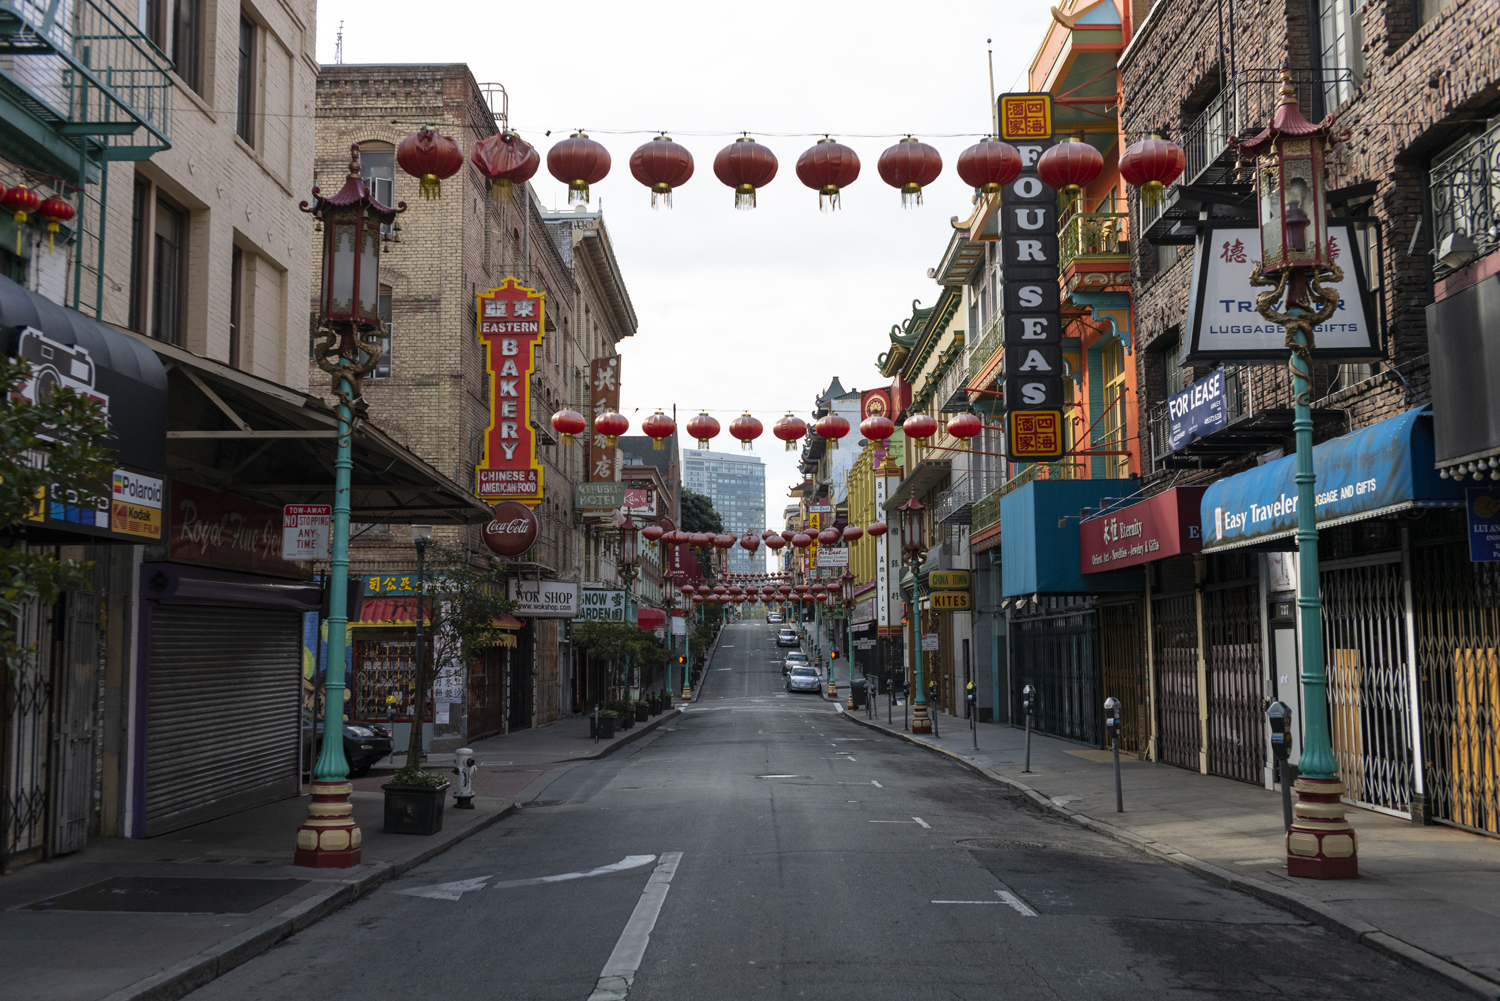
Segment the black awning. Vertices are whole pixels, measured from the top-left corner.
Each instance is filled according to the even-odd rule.
[[[109,443],[119,464],[158,474],[166,470],[167,374],[161,361],[143,342],[45,298],[0,275],[0,331],[7,355],[25,357],[33,363],[34,379],[44,385],[52,381],[107,400],[108,420],[114,436]]]

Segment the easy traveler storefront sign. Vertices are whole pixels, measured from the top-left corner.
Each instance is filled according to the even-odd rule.
[[[1434,469],[1434,447],[1430,406],[1424,406],[1314,447],[1315,511],[1319,529],[1415,507],[1456,507],[1463,504],[1462,487],[1450,480],[1441,480]],[[1296,456],[1287,456],[1270,464],[1221,480],[1208,488],[1200,505],[1205,536],[1204,551],[1216,551],[1295,535],[1297,524]]]
[[[1194,383],[1168,400],[1169,429],[1168,434],[1168,451],[1177,451],[1192,441],[1227,426],[1227,411],[1225,393],[1225,372],[1221,367],[1206,378]]]
[[[1200,519],[1200,504],[1206,487],[1178,487],[1130,505],[1082,521],[1079,528],[1081,572],[1087,574],[1138,565],[1176,555],[1200,552],[1203,543]]]

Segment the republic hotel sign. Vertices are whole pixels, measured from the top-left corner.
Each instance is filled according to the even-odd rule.
[[[1023,168],[1018,177],[1001,191],[1003,295],[1004,404],[1006,412],[1006,450],[1009,460],[1018,462],[1055,459],[1065,453],[1061,340],[1062,334],[1059,307],[1059,258],[1057,194],[1038,176],[1037,165],[1043,153],[1053,145],[1052,97],[1044,93],[1013,93],[999,97],[1000,136],[1020,152]]]

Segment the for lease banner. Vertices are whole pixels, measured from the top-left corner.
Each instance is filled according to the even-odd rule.
[[[491,420],[484,437],[484,452],[476,471],[476,495],[489,500],[517,500],[534,507],[542,500],[543,470],[536,456],[534,432],[530,424],[530,378],[534,368],[534,350],[544,331],[544,294],[523,286],[514,278],[507,278],[501,286],[478,295],[478,336],[486,348]]]

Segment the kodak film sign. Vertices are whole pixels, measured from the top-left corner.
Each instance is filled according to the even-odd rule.
[[[489,384],[490,422],[484,437],[484,453],[476,471],[476,495],[491,501],[515,500],[534,507],[542,500],[543,470],[536,456],[534,432],[529,421],[530,378],[534,369],[535,349],[544,332],[544,294],[520,285],[516,278],[507,278],[501,286],[478,295],[478,337],[486,347]]]

